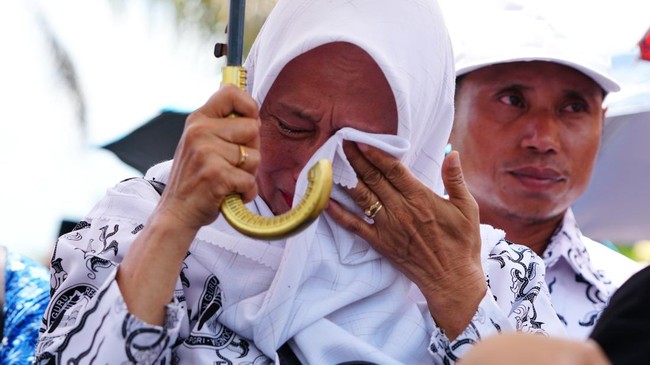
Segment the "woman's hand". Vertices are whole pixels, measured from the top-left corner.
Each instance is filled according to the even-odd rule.
[[[366,240],[371,246],[386,257],[404,274],[418,286],[425,296],[432,315],[451,340],[467,327],[487,289],[487,285],[481,266],[480,249],[481,245],[478,206],[465,185],[457,152],[452,152],[445,160],[442,170],[444,184],[449,195],[449,200],[438,196],[413,176],[399,160],[373,147],[346,142],[343,146],[349,161],[357,172],[359,183],[355,188],[349,190],[349,194],[362,210],[366,210],[378,201],[383,205],[373,218],[373,225],[334,202],[329,205],[328,212],[339,224]]]
[[[212,223],[218,216],[221,204],[225,196],[233,192],[240,193],[245,202],[251,201],[257,194],[255,175],[260,160],[259,145],[259,123],[257,106],[254,100],[244,92],[231,85],[226,85],[211,97],[207,103],[191,114],[187,119],[184,131],[176,151],[170,179],[156,213],[173,217],[179,225],[197,230],[201,227]],[[233,118],[228,116],[235,112],[239,117]]]
[[[170,303],[183,260],[197,232],[202,226],[212,223],[219,215],[221,203],[226,195],[233,192],[241,193],[245,201],[249,201],[256,196],[255,174],[260,161],[258,109],[254,100],[244,92],[231,85],[227,85],[214,94],[204,105],[189,116],[175,154],[171,175],[160,202],[132,244],[118,270],[117,281],[129,311],[147,323],[163,325],[166,304]],[[230,113],[237,113],[239,117],[229,118]]]

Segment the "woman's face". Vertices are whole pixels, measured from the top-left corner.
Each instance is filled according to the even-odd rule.
[[[271,87],[261,107],[261,151],[262,159],[257,178],[259,193],[276,215],[290,210],[298,175],[310,158],[338,129],[349,127],[372,133],[397,134],[397,109],[393,93],[383,73],[370,55],[358,47],[349,43],[338,42],[319,46],[295,58],[284,67]]]

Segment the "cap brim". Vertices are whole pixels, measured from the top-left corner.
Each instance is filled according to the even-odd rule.
[[[493,65],[516,62],[520,62],[541,61],[557,63],[576,69],[592,79],[598,84],[607,92],[616,92],[620,90],[620,85],[612,78],[597,70],[585,66],[579,63],[564,59],[546,56],[534,57],[529,56],[525,57],[517,57],[493,59],[486,59],[482,62],[478,63],[471,63],[463,65],[462,62],[457,63],[456,76],[461,76],[475,70]]]

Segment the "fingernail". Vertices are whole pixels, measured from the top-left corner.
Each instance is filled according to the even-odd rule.
[[[453,149],[451,143],[448,143],[445,148],[445,156],[449,154]]]
[[[449,164],[451,167],[456,168],[460,167],[460,162],[459,153],[456,151],[451,151],[449,154],[450,163]]]

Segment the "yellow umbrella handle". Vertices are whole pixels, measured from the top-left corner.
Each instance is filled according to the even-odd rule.
[[[332,186],[332,169],[330,160],[322,159],[309,169],[308,176],[308,185],[307,190],[303,198],[297,206],[291,210],[278,216],[268,217],[261,216],[251,213],[245,206],[239,193],[234,193],[225,197],[221,207],[222,212],[227,221],[238,231],[250,237],[265,239],[280,239],[297,233],[305,228],[318,217],[326,206],[329,199]],[[233,84],[245,91],[246,85],[246,70],[240,66],[224,66],[222,84]]]

